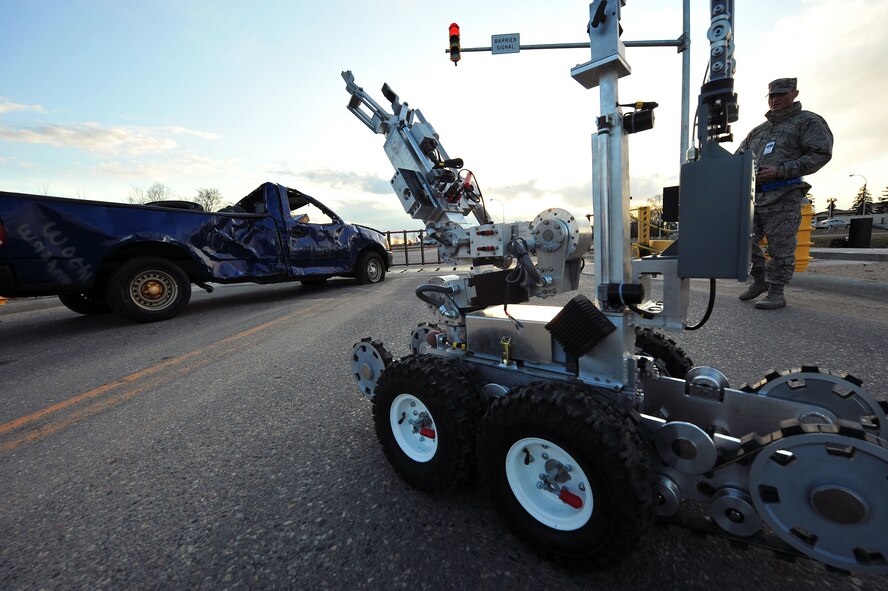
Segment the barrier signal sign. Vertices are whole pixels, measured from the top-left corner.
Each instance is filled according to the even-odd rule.
[[[491,47],[493,55],[509,53],[518,53],[520,50],[520,34],[516,33],[514,34],[492,35]]]

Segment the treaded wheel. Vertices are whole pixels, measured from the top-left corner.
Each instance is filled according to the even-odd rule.
[[[187,305],[191,296],[191,283],[185,272],[175,262],[155,257],[139,257],[126,262],[117,269],[107,284],[106,299],[114,311],[124,317],[137,322],[151,322],[169,319],[181,313]]]
[[[480,424],[478,448],[480,472],[492,501],[512,531],[523,541],[548,558],[576,566],[599,567],[611,566],[626,558],[650,527],[654,517],[650,466],[637,432],[638,416],[633,412],[620,410],[603,395],[571,384],[536,382],[515,389],[512,393],[495,401]]]
[[[685,351],[677,345],[675,341],[658,330],[647,328],[636,327],[636,352],[655,358],[654,362],[660,372],[670,377],[681,379],[685,378],[688,372],[695,365]]]
[[[373,400],[373,417],[378,439],[388,460],[399,475],[414,487],[429,492],[448,491],[474,476],[475,462],[474,443],[481,412],[480,401],[457,361],[452,361],[431,355],[418,355],[403,358],[391,364],[380,377]]]
[[[377,253],[368,251],[361,254],[357,261],[355,269],[355,276],[358,282],[362,284],[369,284],[383,282],[386,272],[385,265],[381,256]]]
[[[92,289],[86,292],[78,293],[59,294],[59,299],[64,306],[76,313],[86,315],[96,315],[110,312],[111,308],[100,290]]]

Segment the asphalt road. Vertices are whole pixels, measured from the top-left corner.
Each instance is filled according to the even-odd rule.
[[[429,496],[409,488],[393,473],[379,449],[370,418],[370,403],[357,391],[349,367],[351,344],[365,335],[382,339],[396,357],[406,353],[410,329],[429,315],[412,293],[423,275],[393,272],[381,286],[363,286],[337,279],[316,290],[297,285],[220,287],[212,296],[198,292],[184,314],[166,323],[135,325],[113,316],[81,317],[57,305],[23,311],[14,302],[0,308],[0,584],[1,589],[258,589],[669,589],[698,590],[888,589],[888,579],[835,574],[810,561],[785,562],[760,549],[737,550],[721,539],[696,537],[683,530],[656,528],[642,548],[611,570],[593,572],[567,570],[541,560],[508,533],[477,483],[450,495]],[[695,361],[724,371],[733,386],[758,380],[766,371],[807,364],[852,371],[875,394],[888,394],[884,336],[888,327],[888,303],[804,290],[787,290],[790,307],[765,313],[735,299],[742,285],[719,280],[719,296],[710,323],[700,331],[674,335]],[[706,284],[694,282],[692,320],[702,315]]]

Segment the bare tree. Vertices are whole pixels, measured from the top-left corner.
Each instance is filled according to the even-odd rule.
[[[133,186],[127,199],[129,203],[136,204],[144,204],[157,201],[167,200],[173,197],[171,189],[162,183],[155,181],[146,191],[139,187]]]
[[[216,211],[220,208],[225,205],[221,191],[217,188],[201,188],[197,190],[197,195],[194,199],[194,201],[203,207],[207,211]]]
[[[650,221],[652,227],[656,228],[657,236],[661,236],[664,223],[663,222],[663,198],[661,194],[657,194],[648,199],[651,214]]]

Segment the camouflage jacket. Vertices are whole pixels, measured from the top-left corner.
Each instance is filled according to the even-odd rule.
[[[799,178],[816,172],[832,158],[833,135],[824,119],[815,113],[802,110],[801,103],[795,102],[790,108],[775,112],[770,110],[766,115],[766,122],[754,128],[741,143],[738,151],[753,150],[757,166],[778,166],[778,178],[764,184]],[[780,201],[782,197],[793,198],[805,195],[811,185],[802,181],[762,192],[760,183],[756,185],[756,205],[768,205]]]

